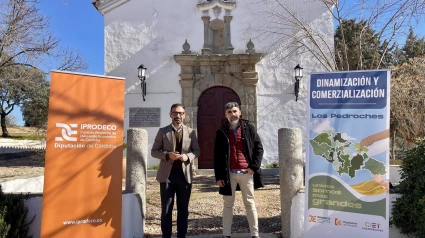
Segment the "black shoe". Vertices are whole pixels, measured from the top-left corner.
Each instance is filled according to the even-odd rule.
[[[223,238],[231,238],[231,236],[227,236],[223,235]]]
[[[261,238],[258,236],[252,236],[252,238]]]

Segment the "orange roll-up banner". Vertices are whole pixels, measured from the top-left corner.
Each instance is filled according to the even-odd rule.
[[[68,238],[75,237],[83,238],[100,237],[121,237],[122,183],[123,133],[124,105],[124,92],[125,82],[123,78],[116,78],[57,71],[51,72],[45,167],[45,172],[42,208],[41,238],[54,237]]]

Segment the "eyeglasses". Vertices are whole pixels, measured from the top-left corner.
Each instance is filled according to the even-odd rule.
[[[180,115],[181,116],[185,114],[185,112],[172,112],[170,113],[174,116]]]

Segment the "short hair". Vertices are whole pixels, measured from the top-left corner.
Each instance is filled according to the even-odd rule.
[[[224,107],[224,111],[225,111],[234,107],[237,107],[240,111],[240,107],[238,103],[236,102],[229,102],[227,103],[226,103]]]
[[[185,108],[182,104],[178,103],[176,103],[172,105],[170,109],[170,111],[171,113],[173,109],[177,107],[182,107],[184,110]]]

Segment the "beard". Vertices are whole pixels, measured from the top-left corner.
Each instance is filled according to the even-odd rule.
[[[179,125],[182,124],[182,119],[178,118],[174,118],[173,120],[173,124],[175,125]]]
[[[239,122],[239,117],[235,118],[237,119],[233,118],[233,121],[232,119],[228,119],[229,122],[231,127],[234,127],[238,126]]]

